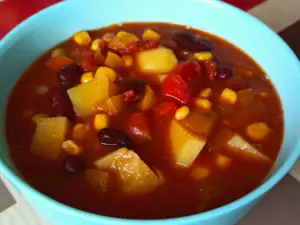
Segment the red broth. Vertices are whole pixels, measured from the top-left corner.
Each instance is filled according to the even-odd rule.
[[[60,202],[78,209],[107,216],[140,219],[153,219],[186,216],[210,210],[231,202],[245,195],[260,185],[270,170],[279,152],[283,137],[283,112],[278,94],[262,69],[246,54],[225,40],[207,33],[177,25],[161,23],[125,23],[88,32],[91,40],[84,35],[76,41],[72,38],[60,44],[36,60],[22,75],[12,91],[7,108],[6,130],[10,154],[17,168],[27,182],[39,191]],[[109,96],[120,95],[125,106],[117,109],[118,115],[111,115],[116,111],[101,107],[88,115],[82,116],[75,115],[72,104],[65,89],[80,85],[81,76],[84,72],[92,72],[93,77],[100,66],[105,66],[113,69],[116,75],[109,83],[116,83],[119,90]],[[42,119],[35,123],[32,118],[38,114],[45,114],[49,117],[63,116],[68,117],[69,125],[62,141],[70,140],[79,148],[59,148],[57,156],[53,157],[47,153],[37,154],[32,149],[36,128]],[[116,167],[122,170],[129,169],[135,170],[138,163],[129,168],[124,157],[118,161],[118,166],[105,168],[100,176],[99,169],[94,162],[115,151],[121,147],[126,147],[136,153],[125,153],[136,157],[146,165],[147,173],[140,169],[140,175],[129,170],[130,176],[122,180],[122,174]],[[176,59],[175,65],[169,57],[162,67],[171,66],[171,71],[144,73],[138,53],[160,48],[160,45],[169,48]],[[126,31],[136,35],[140,41],[125,42],[115,48],[107,42],[109,35],[102,36],[112,31],[111,39],[120,40],[114,36],[120,31]],[[140,105],[150,87],[155,96],[155,102],[145,107]],[[111,135],[115,135],[116,128],[124,138],[116,144],[116,139],[104,139]],[[82,139],[74,137],[74,129],[76,125],[84,130]],[[135,186],[130,184],[146,174],[151,174],[151,180],[144,179]],[[109,127],[98,130],[94,126],[94,116],[100,114],[100,128]],[[106,61],[109,50],[117,55],[112,64]],[[96,171],[95,180],[91,182],[87,177],[87,170]],[[92,41],[100,38],[96,53],[90,49]],[[146,37],[151,41],[143,41],[143,32],[147,29],[155,31]],[[188,107],[189,113],[185,118],[178,120],[187,111],[175,111],[184,106]],[[195,152],[199,151],[190,161],[180,158]],[[160,65],[152,57],[148,58],[156,70]],[[165,74],[167,78],[163,81],[158,81],[157,74]],[[196,119],[199,114],[210,119],[200,122]],[[209,131],[203,131],[207,125],[207,121],[214,123]],[[187,137],[177,130],[178,126],[188,132]],[[38,146],[38,151],[49,150],[49,146]],[[178,158],[174,156],[177,149],[183,149]],[[123,65],[115,67],[122,58]],[[62,72],[62,67],[68,67],[67,72]],[[199,59],[195,53],[202,53]],[[53,133],[57,132],[58,128],[54,127]],[[42,134],[43,138],[49,138],[46,134]],[[188,144],[190,140],[194,140],[193,144]],[[152,185],[159,179],[159,184]],[[173,82],[178,78],[181,82]],[[73,69],[68,65],[73,63]],[[211,114],[215,119],[211,120]]]

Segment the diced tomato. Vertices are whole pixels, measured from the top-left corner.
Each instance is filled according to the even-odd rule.
[[[147,123],[147,119],[144,113],[142,112],[136,112],[138,113],[134,113],[131,115],[129,117],[126,121],[124,125],[124,129],[127,135],[131,137],[134,141],[139,142],[143,142],[152,140],[150,130]]]
[[[47,61],[46,63],[47,67],[48,67],[53,70],[56,71],[57,71],[63,67],[67,66],[74,63],[74,60],[68,57],[64,56],[58,56],[53,58],[52,58]]]
[[[159,42],[155,40],[146,40],[140,43],[133,43],[129,44],[126,48],[118,50],[122,54],[131,54],[146,50],[147,50],[158,47],[159,46]]]
[[[86,72],[89,71],[91,71],[97,68],[98,67],[98,63],[96,59],[95,58],[94,54],[85,54],[82,59],[80,63],[81,68]]]
[[[207,61],[205,61],[204,64],[206,71],[206,73],[208,77],[208,79],[212,81],[215,80],[215,79],[217,75],[217,67],[216,62],[215,62],[211,60]]]
[[[177,106],[174,102],[168,101],[167,102],[163,102],[158,105],[154,108],[155,115],[161,118],[166,118],[171,117],[169,118],[173,117],[174,114],[178,107]]]
[[[141,48],[141,50],[146,50],[158,47],[159,43],[158,41],[154,40],[146,40],[144,41],[143,42]]]
[[[165,80],[163,84],[162,91],[164,96],[169,97],[170,97],[177,100],[181,103],[183,104],[187,104],[190,100],[192,94],[194,93],[195,89],[201,80],[201,68],[199,64],[197,63],[192,62],[188,62],[177,66],[174,70],[170,72],[168,76]]]
[[[134,90],[129,90],[125,92],[124,95],[124,101],[127,102],[133,102],[136,96],[136,92],[135,94]]]

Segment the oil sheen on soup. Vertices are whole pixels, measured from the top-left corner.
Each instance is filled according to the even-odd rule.
[[[262,183],[277,157],[283,138],[283,113],[279,97],[264,71],[247,55],[228,42],[210,34],[178,25],[162,23],[126,23],[89,31],[80,31],[39,58],[24,72],[13,89],[7,107],[7,140],[13,161],[27,182],[39,191],[58,201],[81,210],[103,215],[124,218],[146,219],[169,218],[191,215],[219,207],[244,196]]]

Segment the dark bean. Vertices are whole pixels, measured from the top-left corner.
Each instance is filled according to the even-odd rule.
[[[161,45],[174,51],[176,50],[178,46],[177,47],[177,43],[173,40],[169,39],[164,39],[160,41],[160,45]]]
[[[79,173],[84,171],[86,167],[86,165],[84,161],[78,156],[72,155],[70,155],[66,157],[63,162],[63,166],[66,171],[72,173]]]
[[[173,33],[173,40],[177,43],[180,48],[190,51],[194,52],[205,51],[212,51],[212,45],[209,41],[200,39],[200,38],[195,36],[193,33],[186,31],[178,31]]]
[[[73,106],[69,97],[66,90],[60,89],[54,89],[50,91],[51,99],[51,104],[52,110],[55,116],[64,116],[71,120],[73,119],[75,114],[74,113]]]
[[[217,70],[217,77],[222,80],[226,80],[232,77],[233,76],[233,72],[232,68],[231,68],[227,66],[220,66],[222,67],[218,67]]]
[[[76,64],[73,64],[69,65],[60,69],[57,74],[58,75],[58,79],[60,83],[62,88],[66,89],[66,90],[80,84],[80,78],[83,73],[83,72],[80,66]]]
[[[226,85],[227,87],[232,89],[235,90],[240,90],[244,89],[248,87],[248,81],[246,79],[236,75],[234,76],[233,76],[227,80],[226,81]]]
[[[134,143],[133,142],[123,131],[111,128],[107,128],[100,130],[98,134],[98,138],[100,139],[101,144],[108,146],[132,148]]]

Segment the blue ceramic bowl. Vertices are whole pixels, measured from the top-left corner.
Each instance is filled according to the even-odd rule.
[[[57,225],[91,225],[108,224],[137,225],[141,224],[162,225],[178,224],[183,225],[226,225],[233,224],[245,215],[289,170],[298,158],[300,150],[299,142],[300,136],[298,129],[300,125],[300,103],[298,105],[300,81],[300,67],[299,62],[294,54],[284,42],[276,34],[263,24],[248,14],[240,10],[219,1],[207,0],[113,0],[106,1],[91,0],[69,0],[58,4],[44,10],[25,21],[8,34],[0,43],[0,88],[1,92],[0,99],[0,116],[1,120],[0,135],[1,139],[0,146],[0,171],[23,195],[34,207]],[[69,37],[76,31],[93,29],[115,23],[128,21],[163,21],[189,25],[219,36],[241,48],[259,64],[269,76],[277,88],[283,104],[285,125],[284,142],[279,156],[273,169],[263,184],[252,192],[238,200],[216,209],[200,214],[180,218],[160,220],[128,220],[101,216],[77,210],[57,202],[42,194],[28,185],[19,175],[8,156],[5,138],[5,110],[8,96],[15,82],[26,68],[38,57],[50,48]]]

